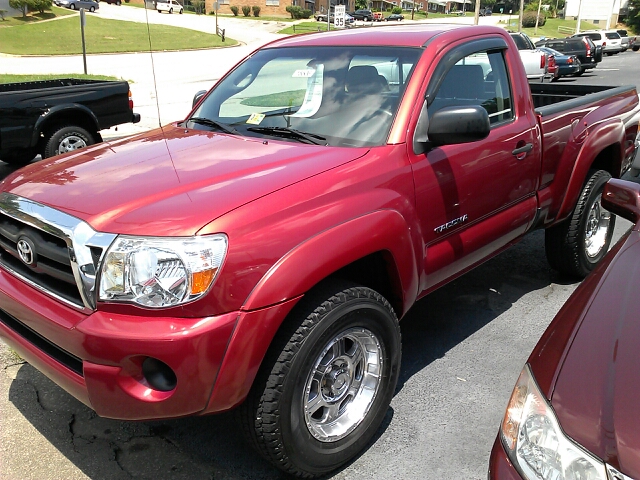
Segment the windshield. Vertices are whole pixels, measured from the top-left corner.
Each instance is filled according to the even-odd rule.
[[[319,143],[340,146],[377,146],[385,143],[400,100],[413,68],[422,50],[415,48],[382,47],[340,47],[289,48],[265,49],[250,57],[219,82],[193,114],[196,119],[206,119],[234,127],[239,134],[251,136],[272,136],[289,141],[305,141],[300,132],[315,136]],[[205,129],[212,127],[201,120],[186,123],[191,128]],[[295,130],[296,134],[288,135],[286,130]]]

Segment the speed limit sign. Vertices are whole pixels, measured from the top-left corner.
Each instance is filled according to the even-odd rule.
[[[335,6],[334,15],[334,27],[337,28],[344,28],[345,26],[345,17],[346,9],[345,5],[337,5]]]

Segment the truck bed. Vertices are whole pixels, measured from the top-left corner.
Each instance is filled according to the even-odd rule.
[[[0,84],[0,94],[4,93],[20,91],[24,91],[44,89],[59,87],[63,87],[98,84],[107,82],[104,80],[78,79],[69,78],[64,79],[57,79],[37,81],[27,82]]]
[[[542,116],[554,114],[566,110],[603,99],[635,89],[635,86],[631,85],[617,87],[613,86],[591,85],[573,85],[530,83],[530,87],[536,112]]]

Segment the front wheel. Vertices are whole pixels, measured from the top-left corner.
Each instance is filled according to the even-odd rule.
[[[76,8],[75,4],[71,3],[73,4],[70,4],[69,8],[73,10],[77,9]]]
[[[608,251],[613,234],[615,223],[615,216],[601,206],[601,197],[604,186],[611,177],[608,172],[601,170],[591,170],[574,210],[570,217],[561,223],[546,230],[545,235],[545,249],[547,258],[551,267],[566,275],[582,278],[591,272]]]
[[[169,13],[172,14],[173,13],[173,9],[171,8],[170,7]]]
[[[89,11],[93,13],[94,11],[95,13],[95,6],[94,8],[93,6],[89,8]]]
[[[77,126],[68,125],[59,128],[50,134],[46,141],[43,153],[43,158],[47,158],[56,155],[68,152],[94,144],[96,139],[86,130]]]
[[[398,320],[391,306],[383,296],[368,288],[341,282],[326,285],[307,295],[296,307],[276,338],[247,399],[239,410],[240,418],[249,440],[266,459],[285,472],[307,478],[325,474],[348,462],[366,446],[380,425],[388,409],[398,379],[401,356],[401,341]]]

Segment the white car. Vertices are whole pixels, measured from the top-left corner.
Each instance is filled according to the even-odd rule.
[[[160,13],[165,10],[171,14],[175,11],[182,15],[184,9],[183,5],[176,0],[158,0],[156,3],[156,10]]]
[[[596,46],[602,46],[603,53],[609,55],[613,55],[624,51],[624,47],[622,45],[622,40],[619,34],[616,30],[598,30],[596,31],[586,31],[575,34],[574,37],[582,36],[586,36],[592,39],[592,40]]]

